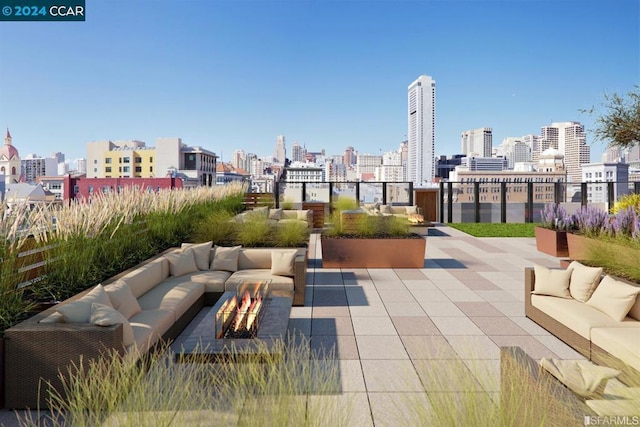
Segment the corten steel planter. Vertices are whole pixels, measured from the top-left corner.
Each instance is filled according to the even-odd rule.
[[[379,239],[359,238],[333,238],[321,237],[323,268],[423,268],[424,264],[426,244],[426,238],[383,238]]]
[[[593,239],[580,235],[572,233],[567,233],[568,256],[572,260],[584,260],[588,259],[589,251],[589,245]]]
[[[557,257],[565,257],[569,256],[567,240],[567,231],[559,231],[541,227],[535,227],[536,246],[538,251]]]

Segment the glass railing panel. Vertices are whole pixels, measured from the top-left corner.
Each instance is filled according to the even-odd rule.
[[[386,183],[386,204],[393,205],[409,205],[411,197],[410,192],[410,187],[409,183]]]
[[[317,202],[330,203],[330,187],[329,183],[306,183],[305,188],[305,202]]]

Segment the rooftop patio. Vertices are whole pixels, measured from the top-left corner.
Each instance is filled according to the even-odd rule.
[[[476,379],[475,391],[485,393],[494,400],[499,397],[499,346],[519,346],[534,358],[585,359],[580,355],[524,316],[524,268],[535,263],[551,267],[559,266],[557,259],[538,252],[533,238],[474,238],[449,227],[439,225],[433,228],[416,228],[421,234],[428,235],[424,269],[322,269],[320,234],[311,234],[305,307],[292,307],[289,331],[309,337],[312,350],[334,348],[339,367],[340,393],[312,397],[332,400],[351,410],[350,425],[397,425],[401,415],[409,417],[410,411],[403,411],[402,406],[417,401],[426,409],[442,393],[468,392],[469,382],[461,383],[450,377],[438,379],[449,372],[470,372]],[[0,422],[7,426],[16,425],[14,413],[1,411]],[[179,352],[179,338],[172,347]]]

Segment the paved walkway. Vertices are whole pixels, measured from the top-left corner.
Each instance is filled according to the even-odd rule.
[[[558,259],[538,252],[533,238],[475,238],[446,226],[437,226],[428,230],[425,264],[423,269],[321,269],[321,248],[319,235],[311,236],[310,263],[305,307],[293,307],[289,328],[301,332],[310,337],[313,350],[335,346],[340,365],[343,393],[358,410],[352,425],[398,425],[398,416],[412,412],[401,408],[408,403],[434,394],[470,391],[468,381],[456,381],[451,375],[469,377],[461,374],[467,370],[475,376],[479,388],[495,399],[499,391],[499,346],[520,346],[534,358],[549,357],[567,359],[584,359],[581,355],[524,316],[524,268],[536,263],[550,267],[559,267]],[[406,421],[413,424],[408,415]]]
[[[534,358],[584,359],[580,355],[524,316],[524,268],[536,263],[551,267],[559,266],[557,259],[537,252],[534,238],[475,238],[443,225],[428,229],[425,263],[423,269],[321,269],[321,248],[319,234],[311,235],[305,307],[292,308],[289,331],[307,335],[314,350],[336,348],[342,394],[316,397],[320,399],[345,399],[352,411],[351,425],[396,426],[405,417],[408,425],[416,425],[409,409],[402,406],[417,401],[427,409],[438,395],[468,391],[470,387],[497,400],[499,389],[499,346],[518,345]],[[7,426],[15,425],[15,414],[0,410],[0,422]],[[464,372],[472,373],[477,382],[473,384],[451,377]],[[427,228],[417,229],[426,234]]]

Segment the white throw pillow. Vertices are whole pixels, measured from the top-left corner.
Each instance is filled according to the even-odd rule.
[[[636,300],[637,296],[640,292],[640,287],[633,286],[623,282],[614,279],[607,275],[602,280],[586,304],[599,310],[610,316],[615,320],[620,322],[626,317]]]
[[[198,269],[201,270],[208,270],[210,263],[210,256],[212,245],[212,241],[198,244],[187,243],[183,243],[180,248],[185,252],[189,250],[193,251],[193,255]]]
[[[293,250],[275,250],[271,252],[271,275],[288,276],[294,276],[294,263],[297,251]]]
[[[220,270],[232,272],[236,272],[238,269],[238,259],[241,247],[240,245],[232,247],[227,247],[215,246],[214,258],[211,264],[211,270]]]
[[[534,265],[535,277],[535,286],[532,293],[538,295],[546,295],[564,298],[571,298],[569,290],[570,281],[572,270],[556,269],[550,269],[540,265]]]
[[[572,270],[569,290],[572,297],[578,301],[585,302],[589,299],[600,281],[603,270],[601,267],[589,267],[582,264],[577,261],[572,261],[566,270]]]
[[[297,219],[300,220],[306,221],[307,220],[307,216],[309,211],[307,210],[300,210],[302,211],[297,211]]]
[[[134,315],[141,311],[141,308],[137,300],[133,294],[129,285],[123,281],[119,280],[114,283],[106,286],[104,288],[110,299],[113,307],[121,313],[125,318],[129,319]]]
[[[628,316],[634,318],[632,319],[640,320],[640,297],[637,297],[635,302],[629,311]]]
[[[391,208],[391,206],[387,205],[380,205],[380,207],[379,209],[382,214],[392,214],[393,212]]]
[[[595,365],[588,361],[564,360],[560,360],[545,358],[541,358],[541,366],[549,372],[561,382],[578,395],[587,398],[595,396],[602,392],[608,380],[620,375],[620,371],[612,368],[599,366]]]
[[[171,276],[177,277],[186,274],[199,271],[196,264],[193,251],[186,251],[184,252],[174,252],[165,254],[165,258],[168,260],[169,264],[170,272]]]
[[[72,323],[88,323],[91,315],[91,304],[96,303],[112,307],[111,301],[104,288],[101,284],[99,284],[85,295],[79,299],[60,306],[56,308],[57,312],[61,313],[64,317],[65,322]]]
[[[118,311],[112,307],[96,303],[92,303],[91,308],[90,323],[99,326],[112,326],[118,324],[123,324],[123,345],[127,347],[135,343],[134,334],[132,327],[127,319]]]

